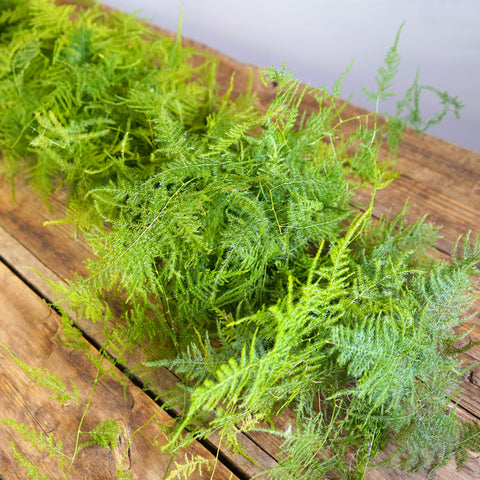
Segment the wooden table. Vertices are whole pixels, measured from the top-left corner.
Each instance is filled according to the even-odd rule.
[[[84,354],[61,343],[59,332],[60,316],[43,301],[55,301],[48,280],[60,281],[73,278],[74,273],[85,273],[83,262],[91,253],[82,238],[76,239],[72,228],[65,225],[43,226],[44,221],[61,218],[65,203],[65,192],[59,192],[52,197],[53,210],[49,210],[21,180],[17,185],[13,203],[9,184],[0,178],[0,375],[0,418],[12,418],[63,441],[65,454],[70,457],[74,451],[79,422],[83,431],[90,431],[101,421],[111,417],[122,426],[112,451],[96,445],[81,449],[73,465],[70,479],[114,479],[118,469],[132,474],[135,479],[160,479],[175,469],[175,462],[182,463],[182,456],[172,458],[157,447],[164,444],[160,426],[171,423],[174,413],[161,409],[161,393],[176,383],[177,379],[170,371],[158,369],[139,379],[127,380],[123,373],[144,358],[141,349],[136,349],[123,365],[111,366],[109,372],[95,387],[89,408],[82,419],[98,370],[86,355],[98,358],[103,339],[102,327],[80,320],[85,348]],[[438,246],[440,255],[448,255],[458,235],[468,231],[480,235],[480,155],[429,136],[407,131],[401,143],[397,167],[402,176],[378,194],[375,215],[398,212],[408,198],[411,207],[409,217],[415,219],[428,213],[430,221],[443,226],[443,237]],[[240,435],[245,451],[256,460],[256,465],[240,455],[233,455],[223,448],[219,438],[214,436],[203,442],[193,444],[184,454],[205,459],[214,468],[213,479],[247,479],[275,465],[279,442],[264,434]],[[10,426],[0,425],[0,473],[5,480],[26,479],[26,471],[13,461],[13,446],[8,442],[15,441],[17,450],[53,479],[63,478],[64,474],[45,451],[39,452],[27,444]],[[472,454],[460,473],[452,463],[430,476],[423,472],[408,474],[398,471],[371,470],[366,477],[372,479],[480,479],[480,459]],[[19,361],[56,373],[67,385],[67,392],[72,393],[71,380],[78,386],[81,403],[53,400],[51,391],[34,382]],[[458,408],[461,417],[471,421],[480,418],[480,368],[476,368],[465,378]],[[222,86],[228,86],[232,71],[236,71],[236,89],[241,92],[248,80],[248,71],[258,72],[257,68],[241,64],[215,51],[220,61],[218,78]],[[275,86],[264,86],[257,79],[253,83],[261,104],[266,105],[275,95]],[[480,361],[480,346],[465,354],[466,362]],[[358,115],[365,112],[351,105],[344,110],[345,117]],[[288,414],[278,420],[287,429],[289,420]],[[190,478],[210,478],[210,473],[202,477],[196,474]],[[185,39],[198,48],[208,48]],[[478,341],[478,331],[469,335]],[[478,324],[480,319],[477,315],[471,323]],[[303,108],[315,108],[306,101]],[[142,389],[148,377],[148,391]]]

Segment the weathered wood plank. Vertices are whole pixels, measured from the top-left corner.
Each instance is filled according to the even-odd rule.
[[[45,265],[53,269],[58,277],[65,279],[72,279],[75,273],[82,275],[87,274],[83,263],[86,258],[93,254],[81,237],[76,238],[74,228],[69,224],[44,226],[44,222],[63,218],[65,211],[66,197],[64,191],[59,191],[49,199],[51,206],[50,210],[32,191],[27,185],[25,179],[18,179],[15,186],[15,195],[13,200],[10,184],[2,177],[0,181],[0,225]],[[4,249],[0,244],[0,256]]]
[[[58,342],[59,324],[58,315],[4,265],[0,262],[0,309],[2,313],[0,333],[0,361],[2,366],[0,386],[0,419],[12,418],[19,422],[33,427],[47,435],[51,433],[57,441],[62,440],[65,455],[71,457],[74,451],[78,427],[85,409],[97,371],[96,367],[83,352],[65,346]],[[116,478],[117,469],[131,473],[134,479],[158,479],[173,468],[170,455],[161,452],[159,448],[166,442],[159,427],[171,424],[173,419],[141,390],[130,382],[126,382],[125,388],[110,374],[103,377],[96,386],[81,429],[85,432],[91,431],[100,422],[108,418],[118,421],[123,431],[117,438],[117,445],[112,451],[98,446],[89,446],[79,451],[69,478],[83,478],[105,480]],[[65,473],[54,459],[49,458],[48,452],[40,451],[28,445],[10,426],[2,425],[0,429],[0,471],[7,480],[26,478],[26,471],[13,461],[13,450],[9,442],[14,441],[18,450],[46,475],[53,479],[63,478]],[[12,355],[29,365],[46,369],[59,375],[68,386],[70,380],[79,388],[81,404],[71,401],[62,403],[51,398],[52,392],[31,380],[28,373],[17,364]],[[237,478],[199,443],[195,443],[184,452],[190,456],[202,456],[216,469],[212,477],[218,479]],[[87,354],[98,358],[97,352],[86,344]],[[183,464],[183,456],[177,456],[174,460]],[[128,447],[122,466],[121,458]],[[203,478],[196,474],[192,478]]]
[[[18,242],[0,226],[0,257],[6,263],[14,268],[22,278],[30,285],[44,298],[53,303],[55,295],[48,280],[58,283],[63,281],[55,272],[34,256],[32,252]],[[244,434],[239,433],[238,438],[243,447],[245,453],[249,458],[254,458],[256,463],[253,463],[241,454],[234,454],[225,450],[225,453],[236,466],[237,470],[244,475],[251,477],[275,466],[277,462],[270,454]],[[178,382],[178,378],[171,372],[165,368],[143,370],[144,374],[141,380],[159,395],[164,392],[173,388]],[[104,337],[103,326],[99,324],[94,324],[83,318],[78,319],[82,330],[100,345],[104,344]],[[127,362],[125,366],[130,369],[136,369],[136,376],[141,375],[142,370],[137,368],[140,363],[146,359],[141,347],[137,346],[132,352],[126,352]],[[213,447],[218,448],[223,451],[222,442],[218,435],[214,434],[208,438]],[[256,478],[263,479],[263,475]]]
[[[387,215],[391,209],[393,215],[408,201],[410,218],[415,219],[427,214],[428,221],[442,227],[439,233],[442,237],[438,243],[438,248],[449,254],[458,237],[470,232],[474,235],[480,235],[480,197],[479,193],[480,183],[480,154],[452,147],[448,143],[437,140],[444,148],[440,150],[431,137],[418,135],[408,131],[399,149],[398,168],[402,175],[390,185],[378,193],[376,211],[377,215]],[[358,197],[362,198],[361,191]]]

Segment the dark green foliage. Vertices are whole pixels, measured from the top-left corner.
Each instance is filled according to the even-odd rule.
[[[10,1],[0,11],[0,145],[3,157],[2,168],[10,178],[26,170],[34,187],[46,197],[63,184],[69,191],[68,216],[87,237],[97,256],[88,265],[91,276],[58,287],[60,299],[93,321],[104,322],[109,351],[120,357],[134,344],[147,342],[161,359],[149,363],[151,367],[169,366],[181,375],[188,398],[185,413],[171,437],[170,449],[186,443],[179,435],[184,426],[192,429],[187,441],[217,431],[233,449],[240,449],[235,433],[260,428],[290,406],[297,419],[290,432],[274,432],[284,438],[283,460],[271,478],[360,478],[392,440],[397,443],[390,462],[410,470],[438,468],[455,455],[460,466],[465,461],[467,448],[478,449],[478,426],[463,424],[449,407],[464,371],[453,328],[461,324],[474,299],[471,280],[480,257],[480,241],[467,239],[461,249],[458,245],[451,263],[438,262],[427,254],[437,240],[437,230],[421,220],[409,225],[405,208],[394,220],[371,218],[376,191],[388,184],[392,175],[378,157],[383,140],[398,144],[404,122],[394,117],[381,124],[376,113],[366,116],[352,136],[342,141],[338,128],[345,122],[336,103],[341,84],[335,85],[333,98],[323,90],[308,91],[283,71],[264,70],[263,80],[277,83],[277,95],[264,113],[255,107],[255,98],[248,92],[234,98],[231,89],[219,96],[213,57],[180,46],[180,39],[161,38],[128,16],[103,13],[98,6],[83,10],[46,1]],[[377,104],[392,95],[390,88],[399,64],[399,33],[377,77],[378,92],[366,92]],[[371,203],[362,210],[351,205],[352,193],[360,183],[372,189]],[[418,82],[414,83],[401,108],[408,108],[413,125],[418,126]],[[116,436],[115,425],[105,424],[91,435],[110,447]],[[318,110],[308,115],[301,113],[300,101],[307,94],[317,100]],[[213,421],[203,422],[213,409]]]

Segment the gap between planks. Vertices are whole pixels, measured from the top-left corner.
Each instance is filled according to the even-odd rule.
[[[48,280],[55,282],[63,282],[63,280],[0,226],[0,244],[3,248],[0,255],[5,263],[27,284],[43,299],[51,303],[54,296]],[[256,466],[242,457],[240,458],[226,454],[222,455],[222,460],[233,470],[237,469],[236,474],[242,479],[248,479],[266,469],[275,466],[276,462],[271,453],[267,453],[262,445],[270,444],[269,451],[278,452],[279,442],[275,445],[267,435],[261,434],[252,435],[242,435],[241,443],[247,446],[247,452],[260,464]],[[418,473],[414,475],[396,470],[386,470],[372,469],[367,474],[367,478],[374,480],[379,479],[416,479],[424,477]],[[216,435],[203,444],[213,453],[220,445],[220,439]],[[471,421],[476,419],[469,410],[460,404],[460,416]],[[170,382],[167,388],[173,386],[178,379],[167,370],[162,373],[161,380],[165,380],[166,375],[170,375]],[[289,416],[285,415],[279,422],[279,428],[288,428]],[[87,338],[91,335],[98,343],[98,331],[85,334]],[[453,471],[453,463],[444,468],[444,473]],[[464,473],[456,478],[469,479],[468,473]],[[138,376],[136,380],[142,388],[146,387]],[[475,465],[476,459],[471,459],[466,468],[472,469],[469,464],[473,461]],[[433,477],[429,476],[428,478],[454,478],[449,476]],[[159,386],[158,377],[155,386]],[[80,326],[81,331],[85,328]],[[174,415],[179,413],[174,411]]]
[[[87,433],[106,418],[114,418],[121,428],[113,450],[94,445],[81,449],[76,456],[70,478],[88,478],[92,480],[117,479],[117,471],[130,472],[135,480],[154,480],[163,477],[175,467],[173,462],[184,463],[184,452],[173,457],[159,450],[166,442],[158,427],[172,423],[173,419],[138,388],[126,379],[119,381],[120,373],[103,359],[93,347],[84,341],[85,350],[72,349],[59,341],[57,335],[61,329],[58,315],[7,266],[0,262],[0,307],[3,315],[0,333],[0,356],[2,360],[0,418],[11,418],[46,435],[51,434],[63,442],[63,452],[70,457],[74,454],[78,428]],[[13,441],[21,454],[50,478],[63,479],[67,473],[46,452],[33,448],[32,442],[25,441],[8,426],[1,426],[0,431],[0,465],[2,474],[9,480],[24,479],[26,472],[12,459],[13,451],[9,444]],[[82,404],[71,400],[59,402],[51,398],[52,392],[35,382],[30,371],[20,367],[16,358],[28,365],[59,376],[66,385],[71,381],[78,387]],[[217,480],[231,479],[241,480],[200,443],[195,442],[185,450],[188,456],[202,456],[214,470],[211,478]],[[107,372],[95,386],[95,391],[90,395],[97,373],[96,366],[85,353],[101,362]],[[90,397],[92,403],[85,416],[85,404]],[[205,478],[196,473],[191,479]]]
[[[55,294],[50,283],[67,283],[55,273],[25,247],[0,226],[0,261],[39,297],[54,307],[56,303]],[[238,437],[246,453],[257,461],[258,465],[253,464],[242,455],[222,451],[222,441],[218,434],[211,435],[208,439],[199,441],[209,452],[215,455],[219,454],[219,458],[241,480],[245,480],[256,475],[259,480],[266,477],[258,475],[263,471],[275,467],[277,462],[262,446],[241,432]],[[131,372],[129,367],[135,367],[136,365],[123,365],[118,363],[112,354],[112,359],[115,363],[117,368],[160,407],[164,404],[161,397],[162,392],[174,387],[178,381],[177,377],[167,369],[161,368],[161,374],[146,382],[139,376]],[[86,341],[99,352],[102,347],[103,334],[101,328],[85,320],[80,324],[75,321],[75,326],[79,329]],[[177,410],[167,410],[171,417],[175,418],[181,413]],[[70,318],[75,319],[75,313],[65,308],[66,312]],[[139,354],[137,354],[134,358],[138,363]]]

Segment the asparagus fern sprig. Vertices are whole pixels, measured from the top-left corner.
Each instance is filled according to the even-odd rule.
[[[332,475],[358,479],[392,440],[396,446],[392,461],[408,469],[437,468],[454,455],[461,467],[468,448],[479,448],[477,425],[463,424],[449,407],[456,394],[463,368],[454,328],[461,324],[473,301],[472,279],[480,256],[479,240],[468,241],[454,252],[452,263],[440,262],[426,255],[437,239],[436,229],[421,220],[409,225],[405,209],[393,221],[372,219],[375,192],[392,178],[379,156],[384,139],[398,141],[402,122],[396,117],[379,122],[379,102],[389,97],[399,62],[398,46],[400,30],[377,78],[378,92],[366,92],[378,107],[374,113],[352,119],[342,118],[339,83],[331,96],[323,89],[307,89],[284,71],[263,70],[262,81],[277,85],[275,98],[261,110],[252,91],[233,95],[233,85],[222,95],[215,77],[216,58],[157,34],[130,16],[105,12],[97,5],[82,9],[45,0],[9,0],[0,9],[0,129],[1,169],[10,179],[25,173],[45,199],[63,185],[68,191],[67,218],[84,233],[97,257],[88,264],[90,275],[57,287],[60,296],[72,309],[95,321],[115,320],[116,353],[146,340],[164,355],[149,366],[166,366],[178,372],[189,395],[183,416],[170,439],[170,448],[186,444],[180,433],[185,427],[193,430],[187,440],[218,431],[236,448],[238,430],[266,429],[288,407],[295,412],[295,424],[289,432],[267,429],[284,438],[283,457],[272,478],[321,478]],[[401,105],[416,124],[420,89],[417,79]],[[352,197],[359,184],[373,189],[370,205],[354,207]],[[353,120],[359,125],[355,133],[345,139],[339,129]],[[316,102],[317,109],[307,115],[300,106],[306,97]],[[206,424],[206,413],[215,412]]]

